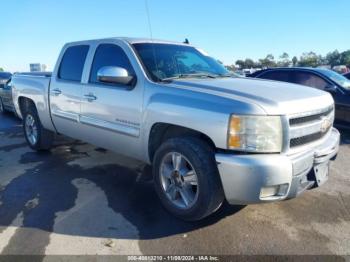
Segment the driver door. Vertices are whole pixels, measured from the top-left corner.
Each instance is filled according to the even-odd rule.
[[[87,84],[83,86],[82,98],[80,122],[83,126],[84,131],[82,135],[84,136],[83,140],[118,153],[135,156],[140,152],[139,148],[140,144],[140,133],[142,113],[143,90],[143,83],[138,80],[134,86],[99,82],[97,73],[102,67],[111,66],[120,67],[126,69],[130,75],[136,76],[135,71],[124,49],[118,44],[111,42],[107,43],[99,43],[96,47],[92,62]]]

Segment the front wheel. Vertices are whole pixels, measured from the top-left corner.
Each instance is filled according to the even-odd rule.
[[[191,137],[185,138],[172,138],[164,142],[156,152],[153,162],[153,167],[155,188],[162,203],[169,212],[184,220],[199,220],[209,215],[219,208],[224,199],[223,191],[219,175],[214,156],[214,151],[206,143],[199,139]]]
[[[50,131],[45,129],[42,125],[38,116],[36,109],[32,104],[26,110],[23,117],[23,128],[26,140],[29,146],[34,150],[39,151],[44,150],[48,150],[51,148],[54,138],[54,134]]]

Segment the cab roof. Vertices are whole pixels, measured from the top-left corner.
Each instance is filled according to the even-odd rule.
[[[109,40],[118,40],[126,42],[130,44],[145,43],[153,43],[166,44],[170,44],[183,45],[190,46],[192,45],[181,42],[172,41],[156,39],[146,38],[126,37],[112,37],[108,38],[94,39],[89,40],[77,41],[66,43],[69,44],[76,44],[83,43],[96,42]]]

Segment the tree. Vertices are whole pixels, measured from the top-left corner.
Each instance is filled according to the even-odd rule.
[[[316,53],[312,52],[307,52],[309,53],[303,53],[299,60],[299,65],[303,67],[318,67],[316,66],[320,65],[319,57]]]
[[[274,67],[276,66],[276,62],[274,60],[274,56],[272,54],[268,54],[265,58],[261,59],[259,59],[259,61],[261,65],[263,68]]]
[[[345,51],[341,53],[340,64],[343,65],[347,65],[345,66],[350,67],[350,50],[346,50],[348,51]]]
[[[248,68],[255,68],[255,63],[252,59],[248,58],[245,60],[245,67]]]
[[[319,55],[318,58],[319,64],[322,65],[328,65],[328,61],[326,57],[321,55]]]
[[[336,51],[331,52],[326,55],[326,58],[327,62],[331,67],[332,68],[337,65],[340,65],[341,61],[340,62],[341,58],[341,54],[337,51],[339,50],[334,50]]]
[[[234,65],[227,65],[225,66],[227,70],[234,72],[236,70],[236,66]]]
[[[290,65],[290,62],[288,53],[284,52],[279,58],[280,58],[280,60],[278,64],[279,66],[283,66],[286,67]]]
[[[3,72],[4,71],[2,67],[0,67],[0,72]]]
[[[268,68],[277,66],[290,66],[291,64],[295,67],[296,66],[311,67],[316,67],[322,65],[328,65],[332,67],[339,65],[344,65],[350,68],[350,50],[345,51],[340,54],[338,50],[332,51],[334,52],[330,52],[325,56],[319,55],[314,52],[305,52],[301,55],[299,59],[295,55],[291,60],[288,53],[284,52],[279,57],[278,61],[276,62],[274,57],[272,54],[268,54],[265,58],[259,59],[258,61],[254,61],[249,58],[242,60],[237,60],[235,65],[234,65],[228,66],[233,69],[235,66],[241,69],[260,68]]]
[[[268,54],[266,57],[266,59],[268,59],[272,61],[274,60],[274,56],[272,54]]]
[[[240,69],[244,69],[245,67],[245,62],[242,60],[238,60],[237,59],[236,64]]]

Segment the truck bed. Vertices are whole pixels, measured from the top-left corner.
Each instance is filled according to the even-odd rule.
[[[18,72],[20,73],[16,73],[15,75],[26,76],[38,76],[47,77],[51,77],[52,73],[53,72]]]
[[[54,127],[50,116],[49,97],[51,77],[51,72],[26,72],[14,74],[12,78],[13,87],[13,101],[17,114],[22,117],[20,109],[20,101],[22,97],[30,99],[35,103],[40,119],[43,125],[48,129],[54,131]]]

